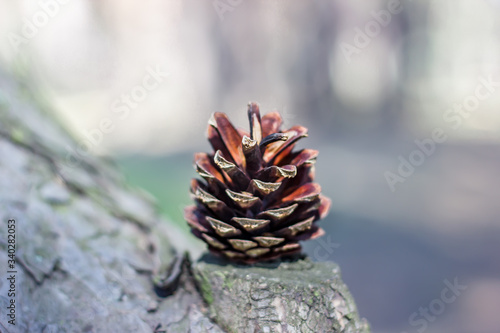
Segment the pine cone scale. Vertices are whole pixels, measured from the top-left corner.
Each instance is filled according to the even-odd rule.
[[[282,120],[281,117],[278,112],[272,112],[263,116],[261,120],[262,133],[263,137],[266,137],[274,133],[278,132],[282,124]]]
[[[227,157],[232,159],[237,165],[243,168],[245,167],[245,159],[243,153],[241,144],[242,138],[237,130],[233,126],[226,115],[222,113],[216,112],[214,116],[216,126],[216,130],[219,134],[221,140],[229,153]]]
[[[275,209],[270,209],[259,213],[258,217],[262,217],[265,216],[270,218],[274,221],[280,221],[286,218],[292,214],[298,206],[297,202],[293,205]]]

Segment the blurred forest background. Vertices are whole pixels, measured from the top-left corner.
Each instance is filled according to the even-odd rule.
[[[322,222],[328,236],[305,244],[306,251],[316,260],[334,260],[341,265],[344,279],[354,295],[360,311],[372,324],[373,332],[408,332],[498,333],[500,329],[500,43],[500,0],[404,0],[260,1],[225,0],[205,1],[57,0],[0,0],[0,66],[29,80],[81,143],[79,151],[68,151],[68,163],[78,167],[78,157],[90,153],[114,156],[132,185],[142,187],[154,195],[162,212],[187,232],[181,209],[190,202],[188,193],[193,153],[210,149],[204,134],[211,112],[225,111],[238,126],[247,127],[246,103],[258,100],[263,114],[276,109],[284,115],[285,125],[303,124],[311,133],[299,146],[318,149],[317,180],[334,203],[331,215]],[[440,302],[446,281],[456,281],[467,287],[451,304]],[[430,317],[425,317],[419,309],[430,307]],[[427,142],[427,152],[414,141]],[[435,131],[441,134],[439,142],[432,138]]]

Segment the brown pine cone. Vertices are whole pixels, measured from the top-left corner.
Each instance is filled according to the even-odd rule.
[[[208,138],[215,152],[212,154],[200,153],[195,154],[195,169],[204,180],[192,179],[191,190],[196,205],[185,208],[185,218],[190,226],[193,234],[207,243],[211,252],[237,262],[254,263],[300,252],[301,248],[299,241],[317,238],[325,233],[315,222],[327,215],[331,201],[320,194],[321,190],[320,185],[313,183],[314,166],[319,151],[308,149],[293,152],[293,147],[298,140],[307,136],[307,129],[301,126],[294,126],[284,131],[280,130],[282,119],[278,112],[272,112],[261,117],[257,103],[249,103],[248,110],[250,132],[235,129],[224,113],[215,113],[209,121]]]

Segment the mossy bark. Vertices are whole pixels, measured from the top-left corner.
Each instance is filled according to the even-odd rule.
[[[347,288],[341,279],[339,267],[333,263],[318,263],[305,259],[298,258],[292,261],[257,264],[252,266],[237,266],[207,255],[193,265],[193,273],[201,293],[208,304],[212,316],[221,327],[229,332],[346,332],[368,332],[369,328],[366,320],[360,320],[354,301]]]

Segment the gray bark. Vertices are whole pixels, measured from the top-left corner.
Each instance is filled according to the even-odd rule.
[[[310,261],[306,258],[287,262],[275,262],[258,264],[251,267],[231,265],[210,256],[206,256],[194,265],[193,270],[200,290],[218,324],[229,332],[302,332],[306,333],[327,332],[339,332],[352,333],[370,331],[367,322],[359,318],[354,301],[347,288],[341,279],[339,267],[333,263],[319,263]]]
[[[33,91],[7,74],[0,72],[0,222],[0,332],[209,332],[266,331],[263,325],[269,322],[271,331],[287,332],[312,330],[329,327],[325,332],[364,332],[364,324],[358,320],[355,307],[333,264],[303,263],[288,264],[290,268],[222,266],[202,259],[181,274],[179,284],[173,295],[163,298],[155,294],[154,283],[169,273],[177,253],[190,246],[192,239],[179,232],[172,223],[159,217],[152,199],[143,193],[129,189],[111,161],[86,154],[75,159],[77,144],[58,123]],[[7,223],[9,219],[16,219],[16,325],[11,325],[5,309],[9,306],[7,271],[13,269],[7,266]],[[319,275],[303,274],[302,267],[314,269]],[[261,316],[260,305],[270,303]],[[228,315],[227,310],[234,310],[233,320]]]

